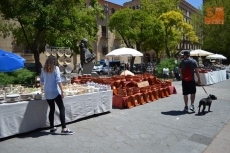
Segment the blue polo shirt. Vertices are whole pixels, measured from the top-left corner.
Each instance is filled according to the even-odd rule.
[[[48,73],[43,70],[43,67],[41,70],[40,83],[44,84],[44,88],[45,98],[48,99],[55,99],[60,93],[61,95],[61,91],[58,85],[58,83],[61,83],[60,71],[58,66],[57,65],[52,73]]]

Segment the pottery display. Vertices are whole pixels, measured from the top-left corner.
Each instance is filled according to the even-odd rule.
[[[66,74],[67,73],[71,73],[73,69],[69,64],[65,69]]]
[[[62,75],[65,71],[65,67],[61,65],[60,67],[59,65],[60,72]]]
[[[68,65],[71,63],[71,58],[70,57],[66,57],[64,62],[67,66]]]
[[[58,49],[57,53],[59,57],[62,57],[64,55],[65,51],[64,49]]]
[[[50,53],[54,56],[56,56],[57,52],[57,50],[56,49],[52,49],[52,53]]]
[[[64,82],[66,81],[66,77],[63,73],[61,76],[61,81]]]
[[[65,57],[63,56],[59,58],[58,59],[58,64],[60,65],[64,65],[65,61]]]
[[[4,95],[0,95],[0,104],[1,104],[5,102],[5,98]]]
[[[8,94],[10,95],[6,95],[5,101],[8,102],[16,102],[20,101],[20,94]]]
[[[67,81],[70,81],[71,79],[71,74],[65,74],[65,77]]]
[[[25,101],[32,100],[34,98],[32,93],[24,93],[26,94],[21,94],[21,101]]]
[[[50,56],[52,52],[51,53],[51,49],[46,49],[45,54],[46,56]]]
[[[42,99],[42,95],[39,93],[38,93],[34,95],[34,99],[37,100],[41,100]]]
[[[66,49],[65,51],[65,55],[66,57],[70,57],[72,53],[73,52],[69,49]]]

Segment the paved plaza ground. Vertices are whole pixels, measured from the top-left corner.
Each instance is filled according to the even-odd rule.
[[[61,127],[59,127],[58,132],[50,135],[49,130],[38,130],[28,133],[0,140],[0,153],[64,153],[130,153],[203,153],[201,152],[210,153],[230,153],[230,126],[229,122],[230,116],[230,80],[228,80],[223,82],[209,86],[204,86],[208,93],[217,95],[218,99],[212,103],[211,112],[207,113],[204,115],[197,115],[197,109],[198,101],[207,96],[201,87],[197,87],[197,93],[195,105],[196,109],[196,113],[184,113],[183,110],[184,104],[181,90],[181,82],[173,82],[173,84],[176,88],[178,93],[165,98],[130,109],[114,109],[109,113],[84,119],[68,124],[67,127],[74,131],[74,135],[70,135],[64,136],[60,134]]]

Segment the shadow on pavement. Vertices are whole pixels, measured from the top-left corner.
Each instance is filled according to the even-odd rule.
[[[204,113],[200,112],[200,113],[195,114],[195,116],[203,116],[213,111],[204,111]]]
[[[42,130],[40,131],[36,130],[38,131],[31,132],[33,133],[28,133],[18,136],[18,138],[26,138],[31,137],[32,138],[36,138],[49,135],[63,135],[63,134],[56,132],[51,133],[53,132],[49,132],[49,130],[47,131]]]
[[[28,138],[29,137],[36,138],[49,135],[53,133],[51,133],[46,131],[37,131],[39,130],[32,132],[28,133],[18,136],[18,138]]]
[[[172,111],[162,112],[161,113],[161,114],[166,115],[176,116],[188,114],[188,112],[179,110],[170,110]]]

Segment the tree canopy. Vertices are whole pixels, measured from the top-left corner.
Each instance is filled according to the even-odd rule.
[[[152,15],[158,18],[158,17],[164,13],[171,11],[175,11],[177,10],[178,11],[179,10],[178,6],[181,1],[182,0],[153,0],[155,1],[151,0],[140,0],[141,4],[141,9],[147,12],[147,13]]]
[[[170,12],[163,13],[160,17],[161,20],[163,21],[165,29],[165,35],[164,39],[165,45],[165,51],[168,57],[173,57],[173,56],[175,53],[175,51],[173,55],[173,50],[174,52],[176,47],[180,42],[182,37],[186,37],[188,39],[192,42],[196,42],[198,41],[198,37],[197,37],[195,32],[192,26],[188,23],[184,21],[184,17],[183,16],[180,12],[174,11],[168,11]]]
[[[229,34],[230,30],[230,22],[228,19],[230,16],[230,1],[219,0],[219,1],[214,0],[210,0],[205,2],[202,8],[200,8],[198,12],[192,15],[192,19],[191,22],[194,26],[196,33],[199,37],[199,44],[201,44],[201,48],[208,51],[215,53],[222,54],[228,57],[228,61],[230,58],[230,42],[228,41],[230,38]],[[212,18],[216,12],[214,7],[223,7],[224,11],[224,24],[205,24],[205,17]],[[211,12],[207,11],[208,8]]]
[[[192,25],[185,22],[181,10],[179,10],[178,5],[181,0],[141,0],[141,7],[137,10],[133,10],[128,8],[120,10],[113,14],[109,21],[110,28],[117,32],[116,33],[120,35],[124,42],[128,47],[136,47],[139,51],[154,50],[158,58],[159,51],[164,51],[168,57],[174,57],[175,51],[178,45],[181,41],[182,36],[188,39],[192,42],[197,42],[198,39]]]
[[[27,0],[26,2],[23,0],[0,0],[0,9],[2,16],[4,20],[13,20],[16,24],[12,32],[14,38],[17,43],[21,43],[23,44],[34,53],[36,68],[37,73],[39,73],[39,61],[40,63],[39,54],[44,51],[44,47],[47,43],[51,46],[56,46],[69,47],[77,53],[78,53],[78,49],[77,44],[82,38],[86,37],[90,41],[95,40],[95,37],[98,30],[97,21],[97,17],[101,17],[103,13],[103,10],[97,2],[96,0],[91,0],[91,6],[89,7],[86,5],[85,0]]]
[[[210,0],[206,2],[205,3],[203,7],[203,18],[204,20],[204,16],[208,16],[207,12],[206,11],[207,8],[212,8],[213,14],[213,15],[216,13],[214,9],[216,8],[214,7],[223,7],[224,9],[224,24],[203,24],[201,25],[203,29],[203,43],[202,48],[205,50],[215,53],[223,54],[223,55],[228,57],[229,60],[230,58],[230,34],[229,36],[230,30],[230,19],[229,21],[230,15],[230,1],[220,0],[218,1],[214,0]]]
[[[135,48],[140,51],[143,51],[143,47],[151,49],[155,45],[151,45],[153,44],[161,43],[157,40],[160,40],[160,36],[162,36],[163,30],[163,24],[158,19],[153,17],[146,12],[141,10],[134,10],[127,8],[118,11],[110,17],[109,24],[111,30],[115,31],[116,33],[120,35],[127,47]],[[134,61],[134,58],[132,58],[131,67],[131,69]]]

